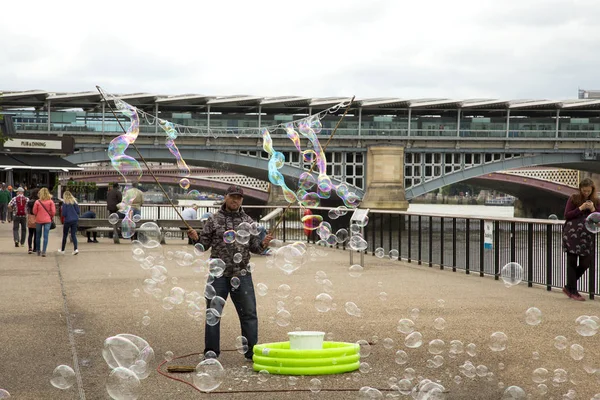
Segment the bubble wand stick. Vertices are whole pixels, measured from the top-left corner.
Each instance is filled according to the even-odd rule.
[[[355,98],[355,95],[353,95],[349,103],[341,117],[337,123],[334,129],[330,135],[324,147],[323,148],[323,152],[326,150],[329,144],[339,127],[342,121],[348,112]],[[280,223],[284,217],[286,212],[288,211],[292,204],[293,203],[288,203],[288,205],[285,209],[276,223],[275,226],[270,233],[272,235],[274,234]],[[308,173],[311,175],[316,165],[316,159],[312,164],[310,169]]]
[[[182,216],[165,190],[159,181],[146,161],[134,142],[131,144],[144,164],[146,168],[167,199],[174,210],[184,224],[185,224],[189,231],[194,230],[189,224]],[[105,103],[107,104],[111,112],[124,133],[127,133],[127,131],[123,126],[117,116],[113,108],[105,97],[104,92],[100,86],[96,85],[96,87]]]

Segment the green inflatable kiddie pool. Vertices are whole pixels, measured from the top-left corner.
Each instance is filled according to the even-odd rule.
[[[354,371],[359,369],[360,361],[360,345],[353,343],[323,341],[322,349],[312,349],[294,350],[290,348],[290,342],[279,342],[255,345],[253,351],[253,370],[258,372],[264,370],[271,374],[292,375],[319,375],[336,374]]]

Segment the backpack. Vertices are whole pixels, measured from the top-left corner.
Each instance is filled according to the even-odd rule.
[[[16,207],[16,216],[26,216],[27,214],[26,205],[27,207],[27,199],[23,196],[19,196],[15,199]]]

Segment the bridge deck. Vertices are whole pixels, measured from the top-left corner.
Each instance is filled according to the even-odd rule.
[[[550,372],[547,397],[559,398],[570,389],[576,389],[579,398],[591,398],[598,390],[597,379],[583,371],[582,365],[598,365],[597,337],[581,337],[574,332],[574,320],[581,315],[598,315],[597,301],[575,302],[556,291],[548,293],[542,288],[528,288],[524,285],[508,288],[489,277],[483,278],[367,256],[364,274],[359,279],[348,276],[348,253],[330,250],[327,256],[310,262],[290,276],[266,267],[267,257],[254,257],[257,266],[253,281],[268,284],[268,295],[257,298],[260,323],[260,343],[285,340],[287,331],[298,329],[331,331],[334,340],[352,342],[379,338],[366,362],[371,365],[371,372],[358,375],[322,376],[323,389],[343,389],[347,392],[323,392],[318,396],[329,399],[353,399],[362,385],[388,389],[389,377],[401,378],[405,367],[413,368],[418,376],[442,381],[449,393],[448,399],[500,399],[498,381],[523,387],[528,393],[533,393],[532,370],[545,366]],[[140,289],[148,274],[132,260],[130,245],[113,245],[105,238],[98,244],[81,243],[79,256],[58,256],[53,252],[58,246],[61,227],[51,233],[48,258],[40,258],[13,247],[9,225],[0,226],[0,300],[2,359],[0,366],[0,385],[18,399],[82,399],[76,386],[63,392],[49,384],[53,369],[60,364],[73,365],[73,351],[77,354],[83,391],[88,399],[107,398],[105,386],[109,370],[101,355],[103,340],[118,333],[132,333],[145,338],[154,349],[158,361],[168,350],[180,355],[203,350],[203,327],[188,317],[183,306],[170,311],[163,310],[161,302],[142,292],[138,299],[132,295],[134,289]],[[310,378],[304,376],[292,387],[286,377],[271,376],[267,382],[261,383],[236,351],[225,351],[220,359],[227,371],[227,379],[218,390],[248,391],[252,393],[225,395],[229,399],[311,399],[316,397],[308,391]],[[140,399],[196,399],[199,395],[189,387],[153,373],[142,382]],[[191,268],[168,264],[169,278],[162,291],[168,294],[174,277],[178,278],[177,286],[203,292],[203,277]],[[421,310],[415,322],[425,341],[418,350],[404,347],[404,336],[395,329],[400,318],[410,318],[410,309]],[[338,309],[325,313],[316,312],[313,299],[325,289],[314,281],[317,270],[325,271],[333,284],[333,297]],[[222,325],[222,347],[232,350],[239,330],[235,309],[228,303]],[[452,381],[467,358],[475,365],[484,365],[495,375],[491,378],[464,379],[459,385]],[[584,361],[576,362],[569,357],[568,349],[560,352],[553,345],[553,338],[562,334],[572,343],[580,343],[586,350]],[[429,340],[444,339],[444,366],[435,369],[427,367]],[[452,359],[448,355],[448,344],[454,339],[477,345],[477,356],[469,357],[464,353]],[[488,346],[490,333],[501,330],[509,336],[508,349],[500,353],[491,352]],[[293,317],[290,325],[282,328],[273,322],[280,299]],[[536,327],[525,324],[525,311],[533,305],[543,311],[543,322]],[[572,382],[552,386],[552,371],[557,368],[566,369]],[[354,301],[362,310],[362,318],[352,317],[344,312],[344,303]],[[404,349],[410,357],[406,365],[395,364],[395,351]],[[277,287],[284,283],[291,287],[291,295],[283,300],[276,296]],[[191,249],[182,240],[172,240],[163,250]],[[445,330],[435,331],[432,321],[441,316],[448,322]],[[147,327],[140,323],[147,309],[152,320]],[[395,342],[391,349],[384,348],[383,339],[389,337]],[[289,390],[285,393],[255,393],[269,390]],[[190,357],[187,363],[196,365],[198,357]],[[438,307],[438,299],[445,299],[445,308]],[[534,351],[539,352],[540,360],[531,358]],[[381,300],[379,293],[387,292],[387,299]],[[301,305],[292,299],[302,296]],[[500,371],[498,363],[504,363],[506,368]],[[69,320],[64,317],[67,307]]]

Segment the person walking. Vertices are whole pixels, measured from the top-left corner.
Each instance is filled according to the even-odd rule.
[[[118,208],[118,204],[122,202],[122,194],[119,188],[119,184],[115,182],[112,186],[112,189],[108,192],[107,197],[107,206],[108,214],[116,213],[119,214],[119,218],[121,219],[125,218],[123,214],[119,212]]]
[[[205,250],[211,249],[211,259],[220,258],[225,264],[225,268],[222,274],[211,276],[215,280],[211,284],[215,290],[216,294],[226,300],[230,293],[240,321],[242,335],[247,339],[248,349],[245,353],[246,360],[252,360],[254,346],[258,341],[258,323],[255,292],[251,273],[246,269],[250,260],[250,252],[260,255],[274,237],[268,234],[261,243],[257,236],[251,236],[249,241],[245,245],[235,241],[226,244],[223,239],[224,232],[236,229],[242,222],[253,223],[252,218],[245,213],[241,207],[243,200],[243,190],[240,186],[232,185],[227,190],[224,203],[218,211],[207,220],[200,235],[194,230],[189,230],[188,235],[195,244],[201,243]],[[205,357],[209,357],[208,352],[213,352],[217,358],[220,353],[220,320],[215,323],[208,323],[208,317],[205,326],[205,344],[204,353]],[[241,260],[235,261],[237,252],[241,255]],[[207,300],[207,309],[211,308],[211,300]]]
[[[44,187],[40,189],[38,195],[39,199],[34,203],[33,212],[36,217],[36,247],[38,256],[46,257],[46,253],[48,242],[48,236],[52,224],[52,220],[56,213],[56,208],[51,195],[48,189]],[[44,237],[43,246],[41,241],[42,233]]]
[[[9,203],[11,199],[11,195],[9,191],[7,190],[6,185],[4,182],[0,187],[0,219],[1,223],[5,223],[7,218],[8,204]]]
[[[565,207],[564,217],[566,221],[563,227],[562,237],[563,251],[566,252],[567,259],[566,284],[562,289],[563,293],[572,299],[579,301],[586,301],[579,293],[577,289],[577,283],[594,261],[595,235],[587,230],[585,224],[586,218],[592,213],[600,209],[600,203],[598,199],[594,182],[588,178],[584,178],[579,184],[579,191],[569,197]]]
[[[24,189],[20,187],[16,190],[17,196],[11,199],[8,205],[10,212],[14,213],[13,224],[13,235],[15,247],[19,247],[19,244],[24,247],[27,228],[27,206],[29,199],[24,196]],[[19,229],[21,230],[20,235],[19,234]]]
[[[74,248],[73,255],[77,255],[79,253],[78,249],[77,234],[77,229],[80,212],[80,208],[70,191],[65,191],[63,195],[63,204],[61,208],[61,214],[64,218],[63,229],[62,244],[61,249],[57,251],[60,254],[64,254],[68,235],[70,231],[72,241]]]
[[[27,216],[28,238],[28,255],[38,251],[36,245],[36,217],[33,213],[33,208],[35,203],[38,199],[38,195],[39,189],[35,188],[31,190],[29,200],[27,204]]]
[[[16,193],[11,185],[10,184],[7,188],[7,189],[9,193],[9,204],[11,200],[16,197],[17,194]],[[7,221],[8,223],[12,223],[13,221],[13,210],[10,208],[8,208],[7,211]]]

